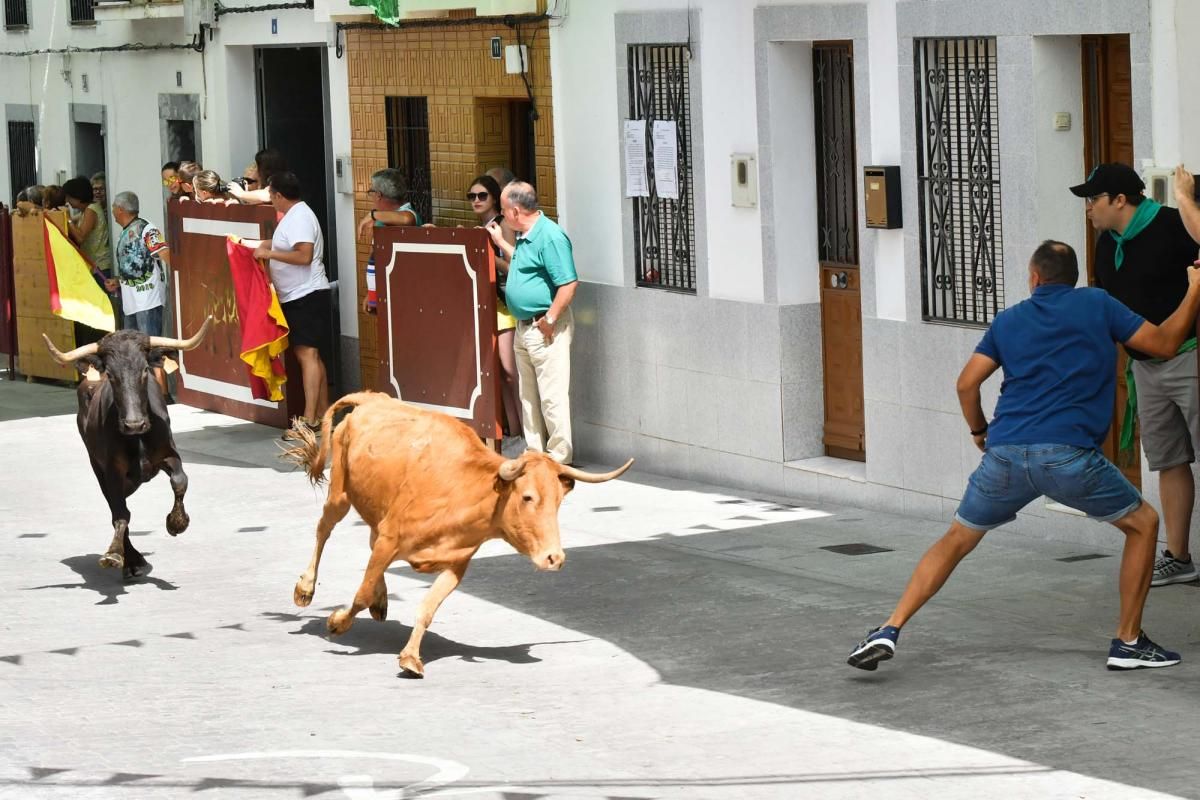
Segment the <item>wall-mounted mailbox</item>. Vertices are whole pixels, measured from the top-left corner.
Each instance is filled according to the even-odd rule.
[[[866,221],[866,228],[897,229],[902,227],[901,191],[899,172],[899,166],[865,166],[864,171],[864,186]]]

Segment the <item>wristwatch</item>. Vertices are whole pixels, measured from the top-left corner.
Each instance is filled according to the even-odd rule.
[[[543,317],[548,323],[552,328],[556,323],[556,318],[552,316],[548,311]]]

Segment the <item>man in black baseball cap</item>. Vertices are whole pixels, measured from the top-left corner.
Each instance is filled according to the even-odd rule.
[[[1088,218],[1099,234],[1095,250],[1094,275],[1096,284],[1149,322],[1161,324],[1179,305],[1187,291],[1187,270],[1197,259],[1198,247],[1178,209],[1164,206],[1144,196],[1145,183],[1130,166],[1108,162],[1094,168],[1084,183],[1069,188],[1072,193],[1085,199]],[[1126,345],[1129,360],[1126,375],[1129,399],[1121,419],[1121,452],[1132,451],[1135,415],[1140,427],[1142,445],[1150,470],[1159,473],[1159,485],[1168,545],[1153,568],[1152,587],[1200,580],[1190,555],[1189,537],[1195,490],[1191,467],[1200,449],[1200,393],[1197,380],[1196,338],[1186,340],[1174,358],[1159,360]],[[1188,196],[1189,214],[1195,210],[1194,201]]]
[[[1145,184],[1135,170],[1125,164],[1115,163],[1105,163],[1094,168],[1084,183],[1070,187],[1070,191],[1078,197],[1091,198],[1103,195],[1114,196],[1120,194],[1131,196],[1139,195],[1145,190]]]

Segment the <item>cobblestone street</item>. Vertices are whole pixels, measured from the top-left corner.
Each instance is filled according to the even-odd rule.
[[[487,545],[424,639],[425,681],[400,678],[395,660],[428,579],[399,564],[389,571],[390,619],[380,624],[364,613],[344,637],[328,639],[324,618],[354,593],[367,559],[366,532],[352,512],[331,536],[313,606],[294,608],[291,587],[307,561],[323,494],[275,459],[277,431],[180,405],[170,411],[191,484],[187,499],[192,526],[175,540],[164,533],[170,486],[159,476],[132,497],[132,531],[155,568],[149,577],[125,582],[96,564],[110,537],[109,518],[74,427],[73,392],[49,385],[2,382],[0,386],[0,437],[5,451],[0,642],[0,796],[7,798],[388,798],[473,796],[483,798],[1107,798],[1194,797],[1194,715],[1163,713],[1195,696],[1200,658],[1193,586],[1154,590],[1147,613],[1147,632],[1185,655],[1180,668],[1133,674],[1106,673],[1103,660],[1115,612],[1116,547],[1098,552],[997,532],[968,560],[942,595],[906,629],[897,658],[871,674],[844,665],[849,648],[887,613],[918,555],[942,530],[933,522],[747,495],[635,473],[618,482],[576,488],[560,512],[568,561],[561,573],[541,574],[505,545]],[[881,549],[860,556],[825,549],[861,543]]]

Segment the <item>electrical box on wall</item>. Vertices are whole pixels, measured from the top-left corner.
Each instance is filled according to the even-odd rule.
[[[505,57],[505,70],[506,74],[520,74],[528,71],[528,47],[524,45],[508,45],[504,47]]]
[[[336,156],[334,161],[335,183],[336,191],[341,194],[354,194],[354,183],[350,156],[345,154]]]
[[[902,227],[901,191],[899,166],[865,166],[864,171],[864,187],[866,227],[882,229],[897,229]]]
[[[757,206],[757,171],[755,154],[736,153],[731,155],[731,186],[732,206],[752,208]]]

